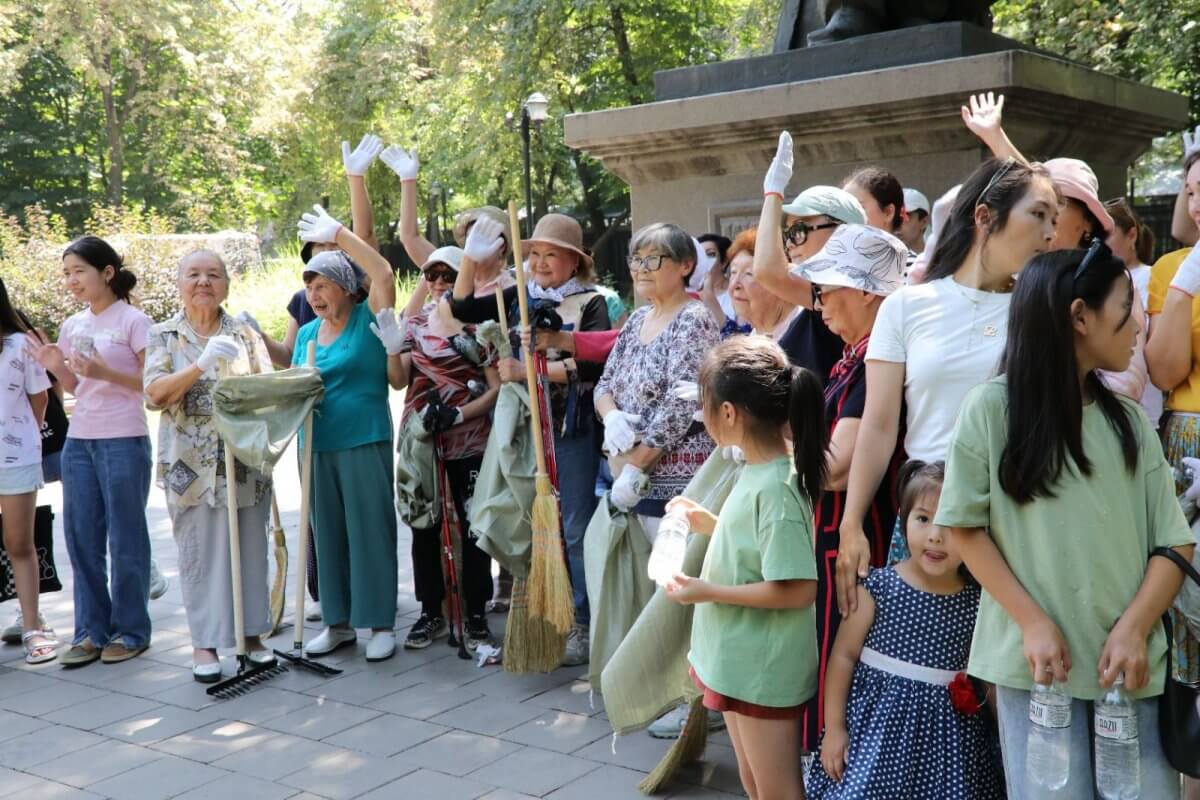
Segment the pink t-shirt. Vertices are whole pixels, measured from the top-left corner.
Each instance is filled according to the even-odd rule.
[[[123,301],[119,300],[98,315],[86,309],[70,317],[61,327],[58,345],[68,359],[78,350],[86,351],[90,346],[109,367],[125,374],[140,375],[142,370],[136,355],[145,349],[148,330],[152,323],[146,314]],[[107,381],[80,377],[74,394],[76,402],[68,430],[68,437],[80,439],[101,439],[142,436],[148,435],[143,393]]]

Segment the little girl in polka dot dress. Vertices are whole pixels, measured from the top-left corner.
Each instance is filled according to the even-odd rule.
[[[874,570],[866,580],[856,612],[842,621],[829,659],[824,688],[825,730],[819,757],[808,778],[808,797],[844,800],[919,798],[926,800],[987,800],[1004,796],[981,702],[965,675],[981,588],[965,577],[961,559],[946,530],[933,525],[944,474],[944,464],[909,461],[900,473],[900,519],[912,556],[893,567]]]

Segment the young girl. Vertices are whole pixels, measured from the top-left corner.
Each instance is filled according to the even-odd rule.
[[[823,417],[823,394],[819,378],[804,369],[792,370],[782,349],[765,337],[754,335],[730,338],[711,349],[699,374],[706,429],[719,446],[738,446],[747,458],[743,473],[717,517],[691,500],[676,498],[671,505],[685,507],[691,530],[713,537],[698,579],[679,574],[667,586],[668,597],[682,604],[696,604],[689,657],[692,678],[703,693],[705,708],[722,712],[735,749],[741,780],[750,798],[804,798],[799,756],[799,721],[804,703],[815,694],[817,663],[813,603],[817,592],[811,521],[825,479],[827,432]],[[793,444],[790,448],[785,433],[789,426]]]
[[[965,577],[959,553],[947,530],[933,525],[944,473],[943,464],[909,461],[898,477],[901,528],[912,556],[893,567],[871,572],[856,611],[841,623],[825,676],[825,731],[818,763],[814,763],[808,786],[811,798],[1003,798],[989,747],[981,707],[964,673],[980,597],[980,587]]]
[[[965,562],[984,589],[967,671],[995,685],[1007,784],[1016,798],[1032,790],[1025,773],[1031,687],[1058,682],[1071,698],[1069,779],[1056,798],[1093,798],[1090,734],[1091,704],[1123,674],[1125,688],[1137,702],[1141,797],[1178,798],[1179,776],[1165,760],[1158,732],[1157,696],[1163,691],[1167,643],[1159,619],[1181,587],[1182,573],[1169,559],[1150,556],[1157,547],[1173,548],[1190,561],[1194,540],[1175,499],[1174,482],[1157,437],[1139,406],[1104,387],[1095,370],[1123,371],[1128,367],[1138,329],[1133,317],[1133,286],[1124,264],[1097,240],[1089,249],[1051,252],[1033,259],[1016,285],[1008,324],[1009,336],[999,376],[974,390],[966,399],[950,444],[946,479],[935,523],[949,527]]]
[[[39,614],[39,570],[34,544],[34,517],[37,490],[43,485],[40,429],[47,405],[50,384],[47,374],[25,350],[27,328],[11,304],[4,282],[0,279],[0,388],[0,419],[4,420],[4,435],[0,443],[0,513],[3,519],[3,545],[10,561],[21,613],[21,637],[27,664],[37,664],[55,659],[58,642]]]

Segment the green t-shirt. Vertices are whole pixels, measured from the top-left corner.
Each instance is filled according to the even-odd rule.
[[[388,401],[387,354],[382,344],[369,327],[374,318],[366,302],[355,306],[343,332],[328,346],[316,344],[316,366],[320,371],[324,387],[324,399],[314,410],[313,421],[314,451],[336,451],[373,443],[391,441],[392,431]],[[307,353],[307,342],[315,340],[321,322],[318,318],[301,327],[298,332],[293,354],[293,365],[303,364]]]
[[[1092,465],[1092,474],[1084,477],[1070,460],[1053,488],[1056,497],[1039,497],[1024,505],[1017,504],[999,485],[999,463],[1007,438],[1007,388],[1005,378],[996,378],[972,390],[964,402],[948,452],[946,477],[935,522],[942,526],[986,528],[1015,576],[1066,637],[1071,657],[1068,691],[1075,698],[1093,700],[1101,694],[1097,666],[1108,632],[1133,599],[1143,580],[1152,549],[1192,544],[1194,539],[1176,500],[1173,480],[1157,437],[1140,406],[1121,397],[1140,443],[1138,465],[1132,475],[1126,468],[1118,435],[1095,402],[1083,409],[1082,446]],[[972,642],[968,671],[979,678],[1008,687],[1029,690],[1033,681],[1023,654],[1023,637],[1017,623],[984,591]],[[1141,698],[1163,693],[1166,641],[1161,625],[1156,625],[1147,646],[1152,680],[1134,695]]]
[[[761,609],[715,603],[702,603],[695,606],[689,660],[704,685],[717,692],[746,702],[773,707],[791,707],[805,702],[815,694],[817,683],[817,654],[814,609]],[[817,576],[811,527],[812,509],[797,489],[789,458],[780,458],[767,463],[747,465],[722,508],[699,577],[714,584],[739,585],[775,580],[815,580]]]

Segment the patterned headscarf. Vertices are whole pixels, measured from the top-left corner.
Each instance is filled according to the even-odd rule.
[[[357,294],[362,286],[364,274],[361,268],[356,264],[341,250],[334,251],[324,251],[316,255],[306,264],[303,276],[306,282],[313,275],[321,275],[339,286],[352,295]]]

